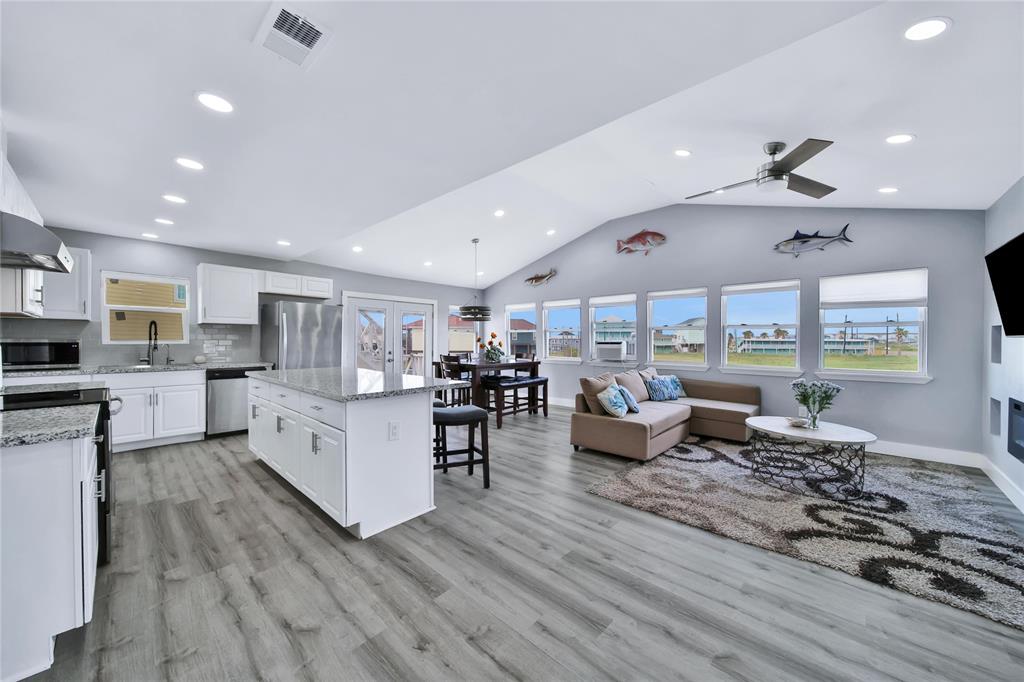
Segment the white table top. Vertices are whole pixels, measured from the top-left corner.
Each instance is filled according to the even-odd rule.
[[[752,429],[798,441],[833,443],[867,444],[876,441],[877,437],[872,433],[859,429],[831,422],[819,421],[819,428],[814,430],[803,427],[790,426],[786,418],[779,416],[758,416],[745,419],[746,425]]]

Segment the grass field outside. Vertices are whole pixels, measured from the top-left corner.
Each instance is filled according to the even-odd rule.
[[[846,355],[835,353],[827,353],[824,357],[824,369],[845,369],[916,372],[919,368],[917,354],[897,355],[891,352],[890,355]]]
[[[658,352],[653,355],[654,362],[686,364],[705,364],[705,356],[703,352],[698,353]]]
[[[728,354],[728,366],[735,366],[783,367],[796,368],[796,357],[795,353],[780,354],[764,354],[742,353],[731,351]]]

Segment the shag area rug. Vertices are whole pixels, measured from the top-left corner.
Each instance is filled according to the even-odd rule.
[[[982,499],[970,478],[952,466],[867,454],[864,497],[853,502],[838,502],[782,491],[751,478],[750,451],[747,445],[692,437],[687,442],[647,462],[633,464],[587,490],[596,495],[755,546],[839,570],[888,587],[960,608],[1024,630],[1024,541],[1000,517],[996,509]]]

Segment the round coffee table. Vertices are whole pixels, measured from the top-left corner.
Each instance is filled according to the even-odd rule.
[[[785,417],[771,416],[758,416],[746,418],[746,425],[753,430],[752,473],[755,479],[781,489],[841,501],[857,499],[863,494],[865,445],[878,439],[875,435],[863,430],[834,423],[820,421],[818,430],[791,426]]]

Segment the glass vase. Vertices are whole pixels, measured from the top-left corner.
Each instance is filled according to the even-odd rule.
[[[812,411],[808,410],[808,420],[807,427],[808,429],[817,430],[819,427],[819,419],[820,411]]]

